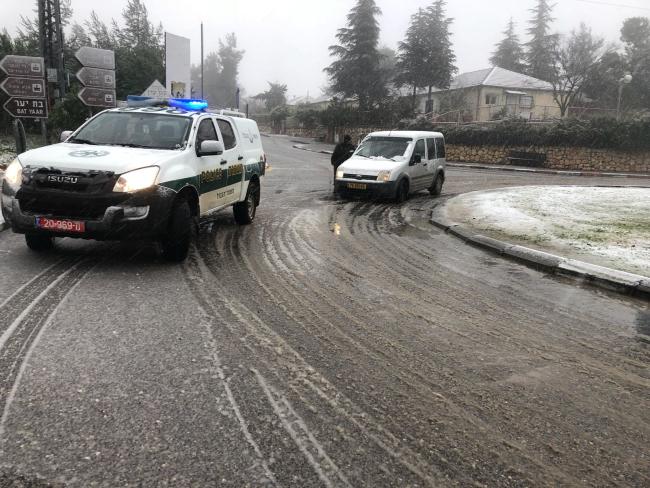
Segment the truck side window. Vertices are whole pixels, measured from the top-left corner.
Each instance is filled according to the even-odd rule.
[[[446,155],[445,142],[443,138],[438,138],[436,139],[437,153],[437,158],[446,158]]]
[[[211,119],[205,119],[200,122],[197,132],[196,141],[197,139],[197,148],[200,147],[201,143],[205,141],[218,141],[218,137],[213,123]]]
[[[428,138],[427,140],[426,138],[427,146],[428,160],[432,160],[436,159],[436,157],[435,140],[432,138]]]
[[[219,119],[217,122],[223,138],[224,146],[226,150],[234,148],[237,144],[236,137],[233,129],[230,123],[224,120]]]
[[[421,156],[422,160],[426,160],[425,149],[425,142],[422,138],[416,142],[415,148],[413,153],[413,157],[419,154]]]

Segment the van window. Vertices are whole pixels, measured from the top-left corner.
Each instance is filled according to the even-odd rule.
[[[428,160],[432,160],[436,158],[436,152],[435,141],[433,138],[429,138],[426,140],[427,144],[427,148]]]
[[[234,148],[237,144],[236,137],[232,126],[228,121],[218,119],[217,122],[223,138],[224,146],[226,150]]]
[[[197,139],[197,147],[200,147],[201,143],[205,141],[218,141],[218,137],[213,123],[211,119],[205,119],[200,122],[197,132],[196,141]]]
[[[413,153],[413,157],[419,154],[421,156],[422,160],[426,160],[425,149],[425,143],[424,139],[421,139],[416,142],[415,148]]]
[[[443,138],[436,138],[437,158],[446,158],[446,153],[445,142]]]

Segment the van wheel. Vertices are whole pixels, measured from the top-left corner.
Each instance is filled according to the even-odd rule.
[[[396,203],[402,203],[408,200],[409,194],[409,186],[408,181],[405,179],[400,182],[396,191],[395,199]]]
[[[183,262],[188,255],[193,233],[193,226],[194,220],[191,215],[189,204],[184,198],[176,201],[173,205],[170,215],[167,233],[161,240],[162,252],[164,258],[171,262]]]
[[[250,183],[244,202],[239,202],[234,205],[233,210],[235,220],[238,225],[248,225],[252,223],[255,217],[258,204],[259,206],[260,194],[260,188],[258,183]]]
[[[442,190],[444,183],[444,177],[440,174],[436,176],[436,177],[431,188],[429,188],[429,191],[432,196],[440,196],[442,192]]]
[[[26,244],[30,250],[38,252],[46,251],[52,249],[54,242],[54,238],[50,236],[46,235],[36,234],[26,234],[25,237]]]

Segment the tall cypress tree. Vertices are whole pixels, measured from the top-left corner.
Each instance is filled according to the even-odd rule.
[[[537,6],[530,11],[533,15],[528,32],[530,36],[530,40],[527,45],[526,59],[528,67],[528,75],[544,80],[549,81],[553,78],[553,53],[558,36],[550,34],[551,23],[553,22],[552,11],[555,5],[552,5],[549,0],[537,0]]]
[[[360,110],[365,111],[369,109],[385,96],[386,92],[385,80],[381,73],[380,66],[381,56],[378,49],[379,36],[380,30],[377,18],[381,13],[374,0],[358,0],[356,5],[347,16],[347,26],[338,30],[337,37],[339,44],[330,46],[330,54],[337,59],[325,70],[330,79],[330,87],[333,92],[358,100]]]
[[[504,39],[496,45],[496,50],[490,59],[491,65],[521,73],[525,72],[524,55],[524,51],[520,43],[519,38],[515,31],[515,23],[511,17],[507,28],[504,32]]]

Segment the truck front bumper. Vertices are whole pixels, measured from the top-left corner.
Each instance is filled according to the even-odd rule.
[[[362,180],[336,179],[335,184],[335,192],[340,195],[345,196],[366,196],[378,198],[392,198],[396,195],[397,181],[381,182]]]

